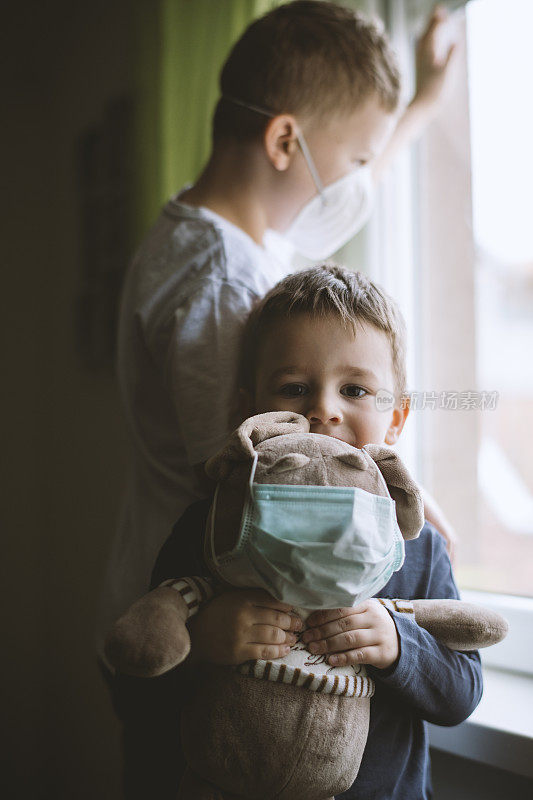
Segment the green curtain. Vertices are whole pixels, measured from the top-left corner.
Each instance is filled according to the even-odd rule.
[[[163,203],[184,184],[195,179],[205,162],[210,150],[211,118],[218,95],[218,74],[231,46],[251,20],[280,4],[280,0],[142,0],[137,0],[135,8],[135,63],[137,88],[135,138],[136,189],[134,201],[135,241],[139,242],[155,219]]]

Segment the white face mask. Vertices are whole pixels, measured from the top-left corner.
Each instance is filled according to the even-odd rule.
[[[296,136],[318,193],[304,206],[282,236],[302,255],[314,261],[328,258],[345,244],[361,229],[368,219],[372,208],[373,194],[373,182],[370,168],[366,166],[354,169],[336,181],[324,187],[319,176],[304,136],[299,130]],[[257,106],[247,104],[232,97],[224,95],[224,99],[272,118],[275,114]]]
[[[360,230],[367,220],[372,209],[373,187],[371,171],[369,167],[361,167],[355,169],[328,186],[320,188],[315,179],[319,193],[306,204],[283,235],[300,254],[312,260],[323,260],[328,258],[350,240]],[[310,156],[302,149],[311,172]],[[299,133],[299,138],[303,140],[303,136]]]

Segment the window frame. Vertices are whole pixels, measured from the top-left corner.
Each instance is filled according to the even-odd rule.
[[[420,141],[398,157],[377,192],[375,211],[366,228],[342,254],[352,264],[363,264],[370,277],[380,283],[397,300],[407,319],[409,332],[408,350],[409,354],[408,372],[411,387],[423,386],[424,354],[421,346],[424,333],[424,321],[422,317],[424,267],[420,243],[420,224],[422,205],[419,191],[424,147],[435,133],[435,128],[430,126]],[[533,598],[473,590],[459,584],[461,595],[465,600],[478,603],[502,614],[509,622],[509,633],[504,641],[481,652],[484,665],[491,668],[533,676]],[[422,15],[429,14],[433,3],[428,0],[369,0],[366,10],[380,15],[386,22],[389,34],[399,55],[407,96],[413,96],[415,78],[414,55],[415,28]],[[421,445],[424,429],[422,413],[411,416],[397,448],[415,476],[426,486],[427,476]],[[468,0],[446,4],[453,10],[466,5]]]

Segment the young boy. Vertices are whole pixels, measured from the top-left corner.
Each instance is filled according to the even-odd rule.
[[[235,375],[239,333],[252,304],[292,268],[270,257],[262,243],[267,229],[273,229],[307,250],[311,239],[325,256],[349,238],[366,219],[370,185],[399,147],[409,140],[434,113],[448,69],[449,57],[439,62],[435,40],[446,14],[436,9],[419,46],[417,92],[392,133],[399,96],[399,76],[395,57],[382,31],[359,15],[334,3],[301,1],[282,5],[250,25],[231,51],[220,76],[221,96],[214,115],[212,156],[196,183],[169,200],[132,263],[123,290],[119,324],[117,372],[133,446],[130,470],[117,533],[109,559],[102,598],[98,642],[101,663],[112,688],[114,705],[124,724],[126,796],[130,798],[164,790],[163,757],[167,727],[175,724],[151,694],[145,703],[134,692],[123,694],[104,664],[103,635],[128,605],[144,592],[156,554],[174,521],[191,502],[206,495],[202,465],[219,448],[229,431],[228,410]],[[332,219],[324,210],[337,209]]]
[[[406,387],[405,362],[405,332],[402,317],[392,300],[363,275],[329,265],[290,275],[273,288],[252,312],[244,331],[240,379],[242,416],[277,410],[294,411],[308,418],[311,432],[333,436],[359,448],[370,443],[396,444],[410,409],[403,399]],[[400,612],[390,612],[372,599],[357,607],[314,612],[302,640],[314,654],[327,654],[330,665],[365,664],[378,683],[371,707],[370,731],[358,778],[343,798],[413,800],[432,797],[425,720],[452,726],[467,718],[480,700],[482,687],[479,653],[452,652]],[[284,655],[295,641],[298,620],[288,613],[291,607],[250,590],[231,590],[213,599],[191,619],[192,659],[234,665],[253,658],[273,659]],[[405,563],[378,595],[405,598],[458,598],[458,593],[442,537],[427,522],[418,539],[406,542]],[[190,507],[174,528],[173,533],[161,551],[153,573],[152,587],[173,576],[207,573],[202,558],[202,543],[210,501],[202,500]],[[382,410],[375,399],[382,392],[395,399],[387,410]]]

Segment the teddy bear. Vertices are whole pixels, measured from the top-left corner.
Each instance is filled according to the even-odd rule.
[[[234,586],[266,588],[276,599],[292,604],[304,621],[313,609],[356,605],[378,593],[403,560],[403,541],[417,537],[424,523],[420,490],[395,452],[386,446],[371,444],[359,449],[333,437],[310,433],[308,419],[296,413],[273,412],[250,417],[230,436],[224,448],[206,463],[206,472],[217,484],[204,536],[206,575],[170,579],[140,599],[118,620],[106,640],[106,655],[118,671],[142,677],[159,676],[185,661],[191,647],[186,621],[214,594]],[[228,800],[232,797],[286,800],[327,800],[351,787],[357,775],[368,733],[370,701],[376,687],[363,666],[333,667],[297,642],[286,657],[269,661],[258,659],[233,668],[204,663],[195,665],[188,702],[181,715],[182,742],[188,765],[177,797],[189,800]],[[455,600],[406,600],[385,598],[378,600],[393,612],[409,614],[444,645],[457,650],[473,650],[493,644],[505,637],[507,626],[504,618],[481,607]]]

